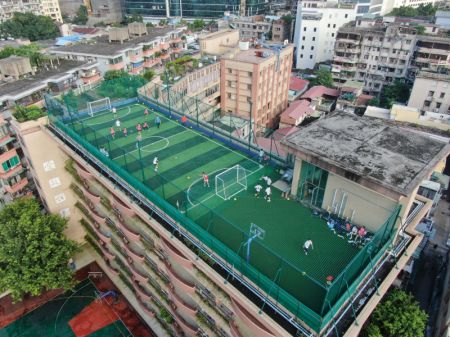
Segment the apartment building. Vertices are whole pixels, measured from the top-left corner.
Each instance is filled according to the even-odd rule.
[[[365,20],[359,19],[356,25],[351,25],[340,28],[337,36],[332,68],[333,77],[336,84],[343,83],[348,79],[364,82],[364,91],[370,94],[378,94],[382,89],[384,85],[392,83],[397,79],[405,80],[407,78],[413,76],[409,67],[413,58],[416,44],[417,32],[414,27],[406,26],[399,24],[386,24],[364,26]],[[369,20],[371,24],[374,22]]]
[[[247,45],[241,44],[241,49],[224,55],[221,59],[221,107],[224,112],[233,114],[247,120],[251,120],[258,126],[277,127],[279,114],[286,109],[288,102],[289,84],[292,65],[293,45],[272,45],[256,46],[259,48],[251,48]]]
[[[116,28],[109,31],[107,36],[102,36],[94,38],[90,41],[63,47],[55,48],[49,51],[53,55],[66,58],[72,60],[96,62],[99,70],[102,75],[109,70],[124,70],[134,74],[139,74],[147,69],[157,67],[180,55],[183,50],[183,43],[181,39],[184,28],[152,28],[148,31],[145,24],[132,23],[126,28]]]
[[[75,89],[86,84],[96,84],[101,78],[97,63],[93,62],[85,62],[55,58],[51,58],[38,68],[32,67],[29,59],[25,57],[10,56],[10,57],[0,60],[0,111],[4,116],[9,116],[15,105],[27,106],[32,105],[43,106],[43,95],[48,92],[56,94],[62,93],[70,89]]]
[[[370,94],[379,95],[384,85],[392,83],[396,80],[412,82],[416,74],[421,70],[437,71],[440,67],[444,68],[450,66],[450,39],[441,35],[440,30],[435,30],[434,35],[418,35],[416,25],[407,20],[401,23],[396,20],[392,22],[378,21],[372,18],[362,18],[338,30],[332,67],[333,77],[336,84],[343,83],[348,79],[364,82],[364,91]]]
[[[296,48],[295,63],[295,67],[299,69],[313,69],[317,63],[324,62],[332,59],[337,32],[340,27],[356,18],[356,7],[352,4],[342,4],[337,2],[319,1],[302,1],[297,11],[295,26],[294,43]]]
[[[404,6],[411,7],[417,7],[422,4],[423,5],[431,4],[433,5],[439,3],[439,1],[433,0],[345,0],[344,2],[348,3],[352,3],[356,4],[358,17],[362,16],[365,14],[371,14],[379,16],[383,16],[389,14],[395,8]]]
[[[42,15],[51,17],[54,21],[62,22],[62,18],[58,0],[28,0],[30,1],[22,0],[6,0],[1,2],[0,9],[0,23],[11,18],[15,12],[25,13],[26,12],[31,12],[38,15]]]
[[[0,207],[13,201],[14,199],[23,196],[33,194],[33,184],[32,179],[29,180],[26,165],[22,151],[18,143],[14,133],[11,129],[9,124],[2,116],[0,119]]]
[[[424,71],[420,71],[416,76],[408,103],[408,106],[419,109],[425,112],[433,112],[439,114],[445,114],[446,118],[450,112],[450,75],[446,73],[436,73]]]
[[[286,40],[290,41],[291,37],[291,27],[293,23],[294,22],[287,22],[283,19],[280,19],[272,21],[272,34],[271,41],[275,43],[282,43]]]
[[[242,17],[232,17],[227,20],[229,25],[231,28],[239,30],[241,40],[242,39],[260,39],[264,38],[267,39],[269,33],[272,29],[272,20],[266,19],[264,15],[256,15],[258,16]]]

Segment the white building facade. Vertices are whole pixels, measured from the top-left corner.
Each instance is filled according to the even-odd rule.
[[[42,15],[51,17],[54,21],[62,22],[62,18],[59,4],[58,0],[2,0],[0,7],[0,22],[3,22],[12,18],[13,14],[16,12],[24,13],[27,12],[31,12],[37,15]]]
[[[341,5],[336,2],[299,1],[295,28],[294,43],[296,48],[295,63],[297,69],[312,69],[317,63],[324,62],[333,58],[335,40],[337,32],[340,27],[356,18],[356,6],[352,5]]]

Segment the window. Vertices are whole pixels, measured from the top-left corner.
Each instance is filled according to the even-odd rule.
[[[302,40],[305,41],[305,36],[304,37],[303,35]]]
[[[7,171],[18,165],[20,162],[20,161],[18,157],[17,155],[2,163],[2,167],[4,171]]]
[[[315,41],[316,38],[314,37],[312,37],[312,41]]]
[[[311,50],[314,50],[314,46],[311,46]]]
[[[228,69],[228,73],[231,74],[232,73],[232,69]]]
[[[304,50],[304,46],[301,46],[301,50]]]
[[[344,17],[347,18],[348,18],[348,14],[345,14]]]
[[[313,55],[310,55],[310,59],[314,58],[313,57]]]
[[[332,26],[329,24],[326,26],[329,28]]]
[[[336,28],[336,24],[333,24],[333,28]]]
[[[441,103],[439,102],[436,103],[436,108],[439,109],[441,107]]]
[[[317,30],[317,28],[314,28],[313,31],[316,32]]]
[[[302,55],[301,53],[300,58],[303,58],[303,54]]]
[[[304,26],[303,31],[306,32],[307,28],[305,27]]]
[[[424,105],[425,107],[429,107],[430,105],[430,101],[424,101]]]
[[[445,97],[445,93],[443,92],[441,92],[440,95],[439,99],[440,98],[444,98]]]
[[[335,35],[335,33],[333,33],[332,32],[331,37],[334,37]]]
[[[228,93],[227,95],[230,100],[231,98],[231,93]]]
[[[428,94],[429,97],[433,97],[434,95],[434,91],[429,91]]]

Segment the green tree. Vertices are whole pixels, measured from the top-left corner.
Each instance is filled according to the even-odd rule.
[[[380,101],[381,106],[387,108],[391,108],[394,103],[397,102],[402,103],[406,103],[409,98],[411,86],[398,80],[396,80],[392,85],[388,85],[383,88],[383,92],[381,98],[381,103]]]
[[[155,71],[154,71],[150,69],[148,70],[143,74],[143,78],[148,81],[150,82],[155,76]]]
[[[288,14],[286,15],[284,15],[280,18],[287,24],[291,24],[292,20],[293,22],[294,17],[292,15]]]
[[[168,20],[166,19],[161,19],[159,22],[159,26],[165,27],[164,26],[168,25]]]
[[[41,117],[45,116],[45,112],[39,107],[33,105],[31,106],[26,107],[24,106],[16,105],[14,109],[15,110],[13,113],[14,119],[15,117],[18,122],[23,122],[31,120],[36,120]]]
[[[427,319],[427,314],[420,308],[418,303],[413,296],[402,290],[395,289],[384,300],[381,304],[376,307],[370,319],[370,322],[364,331],[362,336],[371,337],[420,337],[424,335]]]
[[[397,16],[407,17],[428,16],[434,16],[436,12],[437,9],[438,8],[430,4],[424,5],[422,4],[417,7],[416,8],[407,6],[403,6],[396,8],[392,9],[394,10],[388,15]]]
[[[88,19],[88,14],[87,7],[84,5],[80,5],[79,9],[77,11],[76,15],[72,21],[72,23],[80,25],[84,25],[87,23]]]
[[[21,198],[4,207],[0,214],[0,292],[11,291],[14,300],[20,300],[25,294],[38,295],[47,290],[59,288],[69,289],[73,284],[73,272],[68,265],[69,260],[78,250],[77,243],[64,237],[63,232],[67,225],[67,221],[59,216],[42,214],[39,202],[32,198]]]
[[[128,73],[123,70],[108,70],[110,71],[106,71],[104,75],[104,80],[107,81],[118,78],[121,78],[129,76]]]
[[[142,23],[143,21],[143,16],[140,14],[136,12],[133,12],[130,16],[126,16],[124,20],[124,21],[126,24],[134,22],[138,22]]]
[[[325,69],[319,69],[314,74],[316,77],[310,81],[310,82],[312,86],[320,85],[328,87],[333,87],[334,85],[333,79],[330,71],[329,71]]]
[[[368,105],[371,106],[378,106],[376,107],[380,106],[380,102],[379,98],[375,97],[373,98],[368,101]]]
[[[190,30],[197,31],[202,30],[206,25],[205,21],[202,19],[197,19],[187,25]]]
[[[113,78],[113,79],[102,82],[97,91],[100,96],[114,98],[131,98],[137,96],[137,90],[141,87],[147,82],[142,76],[134,75],[130,75],[124,72],[122,73],[126,76]]]
[[[16,12],[12,18],[0,24],[0,38],[6,38],[10,37],[17,38],[27,38],[31,41],[34,41],[48,39],[54,39],[60,35],[59,29],[50,17],[38,15],[36,15],[30,12],[24,13],[20,13]]]
[[[416,26],[418,36],[419,35],[425,35],[426,28],[424,27],[426,26],[421,25],[417,25],[419,26]]]
[[[34,66],[40,66],[43,61],[48,58],[40,52],[40,48],[37,44],[33,43],[31,44],[17,47],[7,46],[3,48],[0,52],[0,59],[8,57],[12,55],[28,57],[30,59],[30,63]]]

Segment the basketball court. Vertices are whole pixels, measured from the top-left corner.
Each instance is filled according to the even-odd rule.
[[[79,284],[71,290],[59,296],[36,308],[4,328],[0,330],[0,337],[83,337],[87,336],[92,337],[118,337],[133,336],[121,320],[111,304],[111,299],[99,299],[99,291],[89,278]]]

